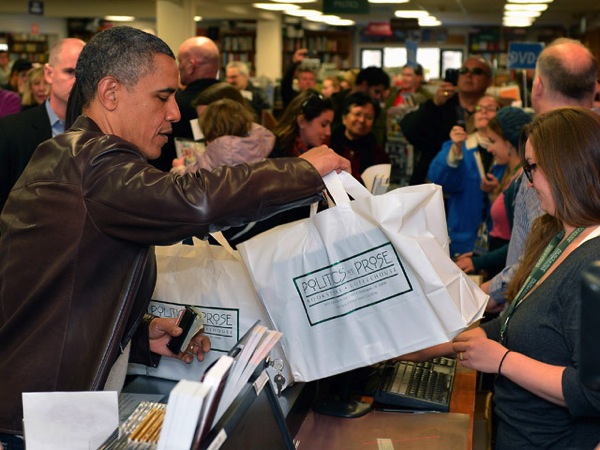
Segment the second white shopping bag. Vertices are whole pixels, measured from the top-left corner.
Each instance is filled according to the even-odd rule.
[[[401,188],[374,197],[350,175],[333,173],[324,178],[336,205],[309,218],[275,228],[240,244],[238,248],[260,298],[276,328],[284,333],[281,343],[296,381],[312,381],[391,358],[447,341],[481,317],[488,297],[456,265],[448,256],[448,240],[441,188],[432,184]]]

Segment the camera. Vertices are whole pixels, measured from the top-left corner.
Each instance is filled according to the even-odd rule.
[[[450,68],[445,70],[445,72],[444,81],[450,83],[455,86],[457,85],[458,77],[459,73],[458,69],[454,69]]]

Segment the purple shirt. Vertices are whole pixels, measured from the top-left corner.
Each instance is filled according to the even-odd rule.
[[[20,96],[15,92],[3,89],[0,89],[0,117],[2,117],[20,112],[21,110],[21,103]]]

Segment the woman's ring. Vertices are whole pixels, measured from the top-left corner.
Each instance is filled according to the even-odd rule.
[[[191,353],[193,353],[193,352],[195,345],[192,343],[189,348]]]
[[[463,355],[464,352],[460,352],[459,354],[459,358],[462,362],[464,360]]]
[[[443,94],[443,96],[447,97],[449,95],[447,91],[444,91]]]

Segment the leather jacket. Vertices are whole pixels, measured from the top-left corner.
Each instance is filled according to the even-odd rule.
[[[158,356],[149,352],[147,328],[138,326],[152,294],[155,272],[152,246],[174,243],[192,235],[205,238],[209,232],[258,220],[289,208],[317,201],[324,186],[320,176],[308,161],[297,158],[286,158],[180,175],[163,172],[151,166],[134,145],[116,136],[104,134],[90,118],[80,116],[69,131],[41,144],[10,194],[0,219],[0,433],[22,433],[21,392],[101,390],[121,347],[133,338],[132,353],[134,361],[156,365]]]

